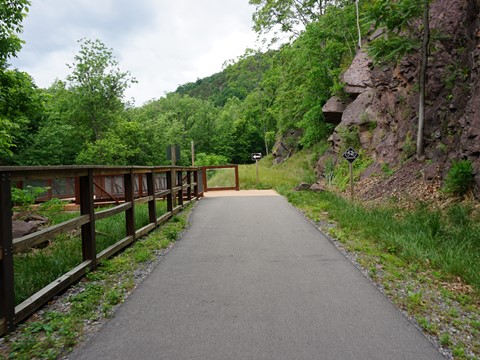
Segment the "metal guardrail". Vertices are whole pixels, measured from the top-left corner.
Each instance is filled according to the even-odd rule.
[[[0,335],[12,331],[15,326],[56,295],[84,276],[88,269],[94,270],[98,263],[118,252],[169,219],[189,203],[198,199],[203,193],[204,168],[172,167],[115,167],[93,166],[52,166],[50,167],[0,167]],[[75,178],[75,191],[80,204],[80,216],[73,219],[20,238],[13,239],[12,230],[12,209],[11,186],[19,182],[43,180],[61,179],[63,178]],[[81,227],[82,255],[82,262],[78,265],[18,305],[14,304],[14,254],[26,250],[55,236]],[[125,213],[126,237],[98,254],[96,248],[95,221],[123,212]],[[94,178],[107,177],[122,178],[123,192],[119,197],[125,202],[110,209],[94,212],[95,192]],[[135,225],[135,204],[148,203],[149,215],[149,224],[139,229]],[[166,196],[167,213],[157,218],[156,201]],[[145,191],[136,189],[139,179]],[[156,181],[160,177],[166,181]],[[166,186],[159,186],[162,182]]]

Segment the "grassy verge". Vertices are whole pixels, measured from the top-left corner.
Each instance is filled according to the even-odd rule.
[[[180,235],[187,224],[187,220],[190,209],[188,208],[173,218],[169,222],[136,243],[117,256],[103,262],[96,271],[88,274],[85,280],[76,285],[64,294],[65,299],[51,304],[36,314],[27,322],[19,326],[18,330],[2,339],[0,343],[0,353],[4,358],[15,359],[55,359],[67,353],[81,340],[85,330],[85,326],[101,322],[101,320],[110,316],[115,306],[123,301],[136,285],[145,269],[151,266]]]
[[[79,230],[57,236],[44,249],[34,249],[28,252],[16,255],[14,259],[15,279],[15,301],[17,305],[42,288],[81,263],[82,259],[82,251],[81,240]],[[100,252],[126,236],[125,214],[121,213],[96,222],[96,230],[97,252]],[[148,204],[141,204],[135,207],[135,217],[137,229],[148,224]],[[57,224],[70,218],[76,217],[79,213],[62,213],[57,212],[48,214],[52,224]],[[158,202],[157,209],[158,217],[166,212],[166,205],[162,202]]]
[[[381,206],[369,207],[357,202],[348,201],[334,192],[293,191],[294,186],[311,178],[312,153],[304,152],[293,157],[284,164],[272,166],[270,159],[261,160],[259,169],[260,183],[256,184],[255,165],[240,166],[241,189],[258,188],[274,188],[334,239],[334,241],[377,285],[390,299],[422,328],[427,335],[455,359],[480,359],[480,215],[471,204],[455,204],[445,209],[430,208],[427,204],[418,203],[415,210],[404,210],[392,204]],[[332,184],[344,184],[345,178],[335,178]],[[335,169],[335,176],[347,176],[339,169]]]

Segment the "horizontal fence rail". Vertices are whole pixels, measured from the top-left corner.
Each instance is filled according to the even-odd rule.
[[[113,167],[91,166],[53,166],[49,167],[0,167],[0,335],[13,331],[15,326],[56,295],[83,277],[88,270],[94,270],[99,262],[117,253],[141,237],[165,222],[187,205],[196,200],[203,194],[204,169],[200,167]],[[81,228],[82,262],[60,277],[16,306],[14,298],[14,254],[24,252],[61,234]],[[12,228],[12,198],[11,187],[27,183],[42,187],[46,184],[67,184],[64,188],[69,193],[50,193],[49,198],[56,197],[63,198],[73,195],[80,206],[80,215],[75,218],[22,237],[13,239]],[[125,222],[126,236],[97,254],[95,222],[121,213],[125,213]],[[148,203],[148,224],[139,229],[135,223],[135,206],[142,203]],[[106,199],[114,200],[117,205],[109,209],[95,212],[95,203]],[[164,199],[167,204],[167,212],[161,216],[157,215],[156,202]]]

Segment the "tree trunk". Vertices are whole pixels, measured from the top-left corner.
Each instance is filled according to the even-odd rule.
[[[362,44],[361,32],[359,16],[359,0],[355,0],[356,10],[356,19],[358,35],[358,49],[360,49]]]
[[[423,22],[424,28],[422,46],[421,50],[422,58],[420,74],[419,87],[419,113],[418,122],[417,145],[417,160],[423,161],[425,156],[424,155],[424,142],[423,138],[425,117],[425,99],[426,89],[428,57],[428,51],[430,34],[429,25],[429,0],[424,0],[424,5]]]

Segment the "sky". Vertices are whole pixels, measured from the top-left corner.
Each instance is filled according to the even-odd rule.
[[[20,37],[26,42],[18,56],[10,61],[11,66],[32,75],[37,86],[47,88],[57,79],[65,80],[70,71],[66,64],[72,64],[80,48],[78,41],[83,38],[101,40],[107,47],[112,49],[122,71],[129,71],[138,82],[126,91],[126,100],[135,99],[135,105],[140,106],[148,100],[160,98],[168,92],[175,91],[178,86],[220,72],[224,62],[242,55],[247,48],[256,48],[256,35],[252,29],[252,17],[255,7],[248,4],[248,0],[33,0],[24,23],[24,30]]]

